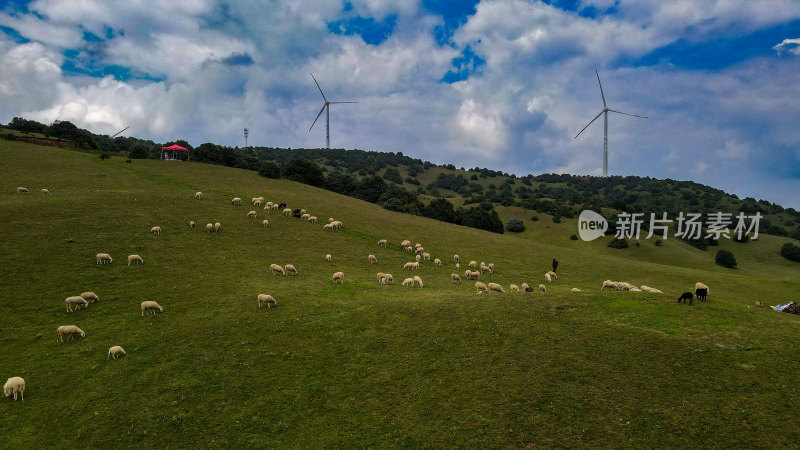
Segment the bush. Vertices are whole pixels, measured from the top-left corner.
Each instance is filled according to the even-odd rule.
[[[578,240],[578,237],[574,234],[573,234],[568,238],[571,240]]]
[[[539,217],[536,215],[535,215],[531,217],[531,220],[534,221],[534,222],[539,220]]]
[[[561,223],[561,217],[560,215],[557,215],[553,216],[553,223],[557,223],[555,224]]]
[[[505,229],[510,232],[521,232],[525,231],[525,226],[523,222],[520,218],[514,217],[507,222]]]
[[[628,240],[618,238],[615,237],[615,238],[610,241],[609,240],[608,247],[618,249],[622,249],[630,247],[627,241]]]
[[[737,265],[737,263],[733,254],[733,253],[727,250],[719,250],[715,257],[715,261],[718,265],[729,268],[735,268]]]
[[[656,240],[655,243],[656,246],[661,246],[663,242],[659,239],[660,240]]]
[[[800,262],[800,246],[795,245],[791,243],[787,242],[781,248],[781,255],[786,258],[792,261]]]
[[[110,158],[110,155],[108,153],[104,152],[99,155],[99,156],[101,160],[104,160]]]

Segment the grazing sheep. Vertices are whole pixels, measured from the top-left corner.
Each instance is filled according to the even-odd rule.
[[[544,276],[545,280],[549,283],[550,282],[552,282],[552,278],[550,274],[549,273],[545,273]]]
[[[461,283],[461,279],[459,275],[454,273],[451,273],[451,281],[455,283]]]
[[[311,223],[316,224],[318,220],[319,219],[315,216],[310,216],[308,220]]]
[[[465,272],[465,277],[470,280],[478,280],[480,276],[480,272],[478,271],[471,271],[467,269]]]
[[[113,262],[113,260],[109,254],[105,253],[98,253],[96,256],[96,264],[109,264]]]
[[[494,291],[498,292],[503,293],[505,292],[501,285],[496,283],[489,283],[487,286],[489,290],[490,291]]]
[[[697,282],[695,285],[695,291],[699,289],[706,289],[707,294],[710,290],[708,286],[701,282]]]
[[[73,312],[72,306],[75,306],[75,310],[79,310],[82,305],[84,309],[88,308],[88,303],[85,299],[80,296],[70,296],[65,299],[65,304],[67,312]]]
[[[577,288],[573,288],[572,287],[571,292],[581,292],[581,289]]]
[[[430,253],[424,252],[422,255],[423,259],[426,260],[430,260],[431,258],[431,257]]]
[[[285,272],[284,268],[279,265],[275,264],[271,264],[270,267],[270,273],[273,275],[279,274],[283,276],[286,276],[286,272]]]
[[[452,257],[454,258],[454,262],[458,265],[460,263],[460,259],[459,255],[456,254]]]
[[[48,189],[44,188],[42,190],[41,188],[41,193],[45,195],[51,195],[50,191]]]
[[[378,241],[378,246],[381,247],[387,247],[388,241],[386,239],[382,239]]]
[[[442,266],[442,262],[439,258],[435,258],[437,259],[434,259],[434,266],[440,267]]]
[[[19,377],[10,377],[6,382],[3,389],[4,393],[4,396],[9,397],[13,396],[14,401],[18,400],[17,399],[17,394],[19,394],[24,403],[24,398],[25,382],[23,378]]]
[[[195,225],[194,221],[190,221],[189,224],[190,228],[196,227],[195,226]]]
[[[286,216],[288,216],[292,214],[292,210],[290,208],[287,208],[283,209],[283,214]]]
[[[71,339],[76,335],[80,335],[81,337],[85,337],[85,333],[81,329],[74,325],[62,325],[57,328],[57,331],[59,339],[62,343],[64,340],[64,336],[69,336],[69,339]]]
[[[661,290],[657,289],[644,285],[642,285],[641,288],[642,291],[652,293],[663,293]]]
[[[617,284],[616,282],[609,280],[605,280],[602,285],[601,290],[609,289],[614,290],[619,290],[618,282]]]
[[[763,307],[763,305],[761,301],[756,301],[755,304],[756,307]]]
[[[335,220],[333,218],[329,218],[329,223],[333,223]]]
[[[330,224],[324,224],[322,228],[323,228],[323,231],[332,231],[332,226],[331,228]]]
[[[237,197],[236,197],[231,200],[231,204],[237,206],[241,206],[241,198]]]
[[[490,273],[494,273],[495,267],[494,263],[490,263],[486,266],[489,268],[490,272]]]
[[[159,235],[161,234],[161,227],[159,226],[153,226],[150,231],[152,234]]]
[[[124,349],[120,346],[113,346],[109,348],[108,353],[107,360],[112,357],[115,360],[119,357],[126,355],[126,353]]]
[[[488,292],[488,288],[485,283],[480,282],[476,282],[475,284],[476,294],[479,294],[483,292]]]
[[[707,289],[697,289],[695,292],[695,294],[698,299],[699,300],[704,302],[706,300],[707,296]]]
[[[257,215],[256,211],[252,210],[245,215],[249,218],[256,218],[257,216]]]
[[[538,289],[539,287],[539,291],[543,293],[546,292],[546,288],[544,284],[539,284]]]
[[[557,280],[558,278],[557,274],[555,272],[551,271],[549,272],[547,272],[553,280]]]
[[[456,269],[460,269],[460,263],[456,263],[455,265]]]
[[[518,286],[513,284],[511,284],[510,287],[510,292],[519,292],[520,290]]]
[[[276,300],[270,295],[266,294],[259,294],[257,297],[258,303],[258,307],[261,308],[262,304],[266,303],[268,307],[268,310],[272,306],[276,306],[277,304]]]
[[[527,283],[523,283],[522,288],[523,291],[529,293],[534,291],[534,288],[531,286],[527,285]]]
[[[310,217],[310,215],[306,213],[301,215],[301,219],[304,220],[308,221],[308,220]]]
[[[98,296],[93,292],[89,291],[85,292],[83,292],[80,296],[91,303],[99,302],[100,300]]]
[[[157,311],[163,314],[163,308],[157,302],[153,301],[145,301],[141,303],[141,314],[143,317],[146,311],[152,311],[152,314],[155,315]]]
[[[418,269],[419,262],[418,264],[418,262],[409,262],[404,264],[404,269],[415,269],[415,264]]]
[[[257,199],[254,199],[253,204],[255,206],[261,206],[263,202],[263,199],[259,198],[255,198]]]
[[[285,270],[287,274],[288,275],[292,275],[290,274],[296,275],[299,273],[293,264],[286,264],[285,266]]]
[[[337,220],[331,223],[332,228],[337,230],[342,228],[343,226],[342,222]]]
[[[393,285],[393,275],[389,273],[388,272],[382,280],[382,283],[386,285]]]
[[[409,240],[403,240],[400,246],[403,248],[407,248],[406,247],[410,246],[410,242]]]
[[[631,283],[623,282],[619,282],[618,285],[618,290],[630,291],[636,287],[630,284]]]
[[[414,279],[412,278],[406,278],[402,283],[403,286],[413,287],[414,285]]]
[[[693,303],[693,294],[690,292],[685,292],[679,297],[678,302],[681,303],[685,303],[686,300],[688,300],[690,305],[694,304]]]
[[[265,213],[268,214],[269,214],[272,208],[270,203],[268,203],[264,208]]]
[[[211,232],[215,229],[214,228],[213,224],[209,223],[206,226],[206,227],[207,232]]]
[[[20,194],[28,194],[29,192],[27,188],[23,187],[17,187],[17,193]]]
[[[643,292],[640,289],[634,286],[629,289],[630,292]]]
[[[381,272],[378,272],[377,275],[377,281],[378,279],[379,283],[382,283],[383,278],[385,277],[385,273]]]
[[[371,254],[368,255],[368,260],[369,264],[376,264],[377,262],[377,258],[375,255]]]
[[[469,265],[470,268],[476,268],[477,266],[477,262],[473,260],[474,261],[470,261],[468,265]]]
[[[335,284],[337,280],[341,283],[339,284],[343,284],[344,280],[344,273],[342,272],[337,272],[333,274],[332,279],[333,283]]]
[[[417,286],[421,288],[423,287],[423,283],[422,279],[418,276],[414,276],[413,278],[414,282]]]
[[[413,253],[414,249],[410,245],[405,247],[404,246],[404,250],[410,253]]]
[[[418,247],[415,249],[415,253],[420,255],[424,253],[424,248],[422,247]]]
[[[221,226],[220,222],[216,222],[214,225],[215,232],[219,232],[221,230]]]
[[[416,262],[420,262],[422,258],[418,253],[415,258]]]
[[[133,255],[129,255],[127,259],[128,261],[128,266],[130,266],[133,264],[142,264],[143,260],[140,255],[134,254]]]
[[[269,221],[265,219],[262,223],[265,228],[268,228],[269,226]]]
[[[332,257],[331,254],[326,254],[325,257],[325,259],[327,262],[331,262]]]
[[[480,268],[480,272],[483,273],[490,273],[492,272],[490,268],[489,267],[485,265],[481,265]]]
[[[194,197],[198,200],[202,199],[203,193],[198,191],[194,195]]]
[[[300,214],[302,215],[307,213],[308,212],[304,209],[300,209]]]

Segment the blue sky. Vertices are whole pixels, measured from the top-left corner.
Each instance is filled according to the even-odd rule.
[[[324,146],[324,126],[307,131],[322,102],[309,74],[313,72],[330,100],[357,100],[358,105],[335,105],[331,111],[331,140],[334,147],[395,151],[440,163],[494,168],[518,174],[552,172],[599,175],[602,167],[602,121],[597,121],[576,140],[574,135],[603,108],[594,71],[599,71],[610,107],[651,117],[645,120],[614,114],[609,121],[610,173],[693,180],[733,192],[800,208],[800,101],[800,2],[793,0],[612,0],[488,1],[398,0],[304,1],[217,1],[205,0],[114,2],[99,1],[13,0],[0,5],[0,123],[19,115],[43,121],[68,120],[99,133],[113,133],[131,124],[131,135],[162,141],[184,138],[196,145],[208,141],[230,145],[243,145],[242,128],[250,128],[250,144],[289,147]]]

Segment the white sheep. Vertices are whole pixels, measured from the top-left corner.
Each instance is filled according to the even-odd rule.
[[[409,240],[403,240],[400,246],[403,248],[407,248],[406,247],[410,246],[410,242]]]
[[[422,247],[418,247],[415,249],[415,253],[418,254],[422,255],[424,252],[424,248]]]
[[[323,231],[332,231],[333,228],[332,228],[330,224],[324,224],[322,228],[323,228]]]
[[[305,214],[308,212],[305,209],[301,209],[300,212],[301,216],[303,214]]]
[[[268,307],[268,309],[272,307],[270,306],[275,306],[277,305],[277,301],[270,295],[266,294],[260,294],[257,296],[258,302],[258,307],[261,308],[262,304],[266,303]]]
[[[557,274],[555,272],[551,271],[547,272],[553,280],[557,280],[558,278]]]
[[[161,227],[159,226],[153,226],[150,231],[152,234],[159,235],[161,234]]]
[[[253,206],[261,206],[263,201],[261,198],[254,198],[253,201]]]
[[[545,280],[549,283],[550,282],[552,282],[552,278],[550,274],[549,273],[545,273],[544,276]]]
[[[191,228],[195,227],[195,223],[194,221],[190,221],[189,224],[190,228]]]
[[[337,272],[333,274],[332,279],[332,280],[334,284],[338,281],[337,280],[342,284],[344,283],[344,273],[342,272]]]
[[[306,213],[305,213],[301,215],[301,219],[304,220],[308,221],[309,217],[310,219],[310,214]]]
[[[640,289],[634,286],[630,288],[629,291],[634,292],[643,292]]]
[[[285,270],[287,275],[296,275],[299,273],[293,264],[286,264],[285,266]]]
[[[292,211],[290,208],[286,208],[283,210],[283,214],[286,216],[287,216],[291,215]]]
[[[270,267],[270,273],[273,275],[279,274],[286,277],[286,273],[283,267],[279,265],[275,264],[271,264]]]
[[[84,309],[88,308],[88,304],[87,300],[80,296],[70,296],[65,299],[65,304],[67,312],[73,312],[72,306],[74,306],[76,311],[83,305]]]
[[[241,198],[237,197],[236,197],[231,200],[231,204],[237,206],[241,206]]]
[[[539,284],[539,288],[538,286],[540,292],[546,292],[546,288],[544,284]]]
[[[454,273],[451,273],[451,281],[455,283],[461,283],[461,279],[459,275]]]
[[[414,279],[412,278],[406,278],[402,283],[403,286],[413,287],[414,285]]]
[[[107,360],[113,357],[114,361],[115,360],[119,357],[126,355],[126,353],[124,349],[120,346],[113,346],[109,348],[108,353]]]
[[[511,284],[510,287],[510,292],[519,292],[520,290],[518,286],[513,284]]]
[[[331,262],[332,256],[331,254],[326,254],[325,257],[326,262]]]
[[[458,265],[460,263],[460,259],[459,255],[455,254],[453,258],[454,258],[454,262]]]
[[[602,285],[601,290],[609,289],[614,290],[619,290],[618,282],[617,284],[616,282],[609,280],[605,280]]]
[[[195,199],[199,200],[202,199],[203,193],[199,191],[194,194]]]
[[[421,255],[417,254],[415,257],[416,261],[417,262],[419,263],[422,259]]]
[[[85,292],[83,292],[80,296],[91,303],[99,302],[100,300],[98,296],[93,292],[89,291]]]
[[[265,228],[268,228],[269,226],[269,221],[265,219],[262,223]]]
[[[81,329],[74,325],[62,325],[57,328],[57,331],[59,339],[62,343],[64,340],[64,336],[69,336],[69,339],[71,339],[76,335],[80,335],[81,337],[85,337],[85,333]]]
[[[387,273],[382,280],[382,284],[387,285],[392,285],[393,283],[393,275],[389,273]]]
[[[264,208],[265,213],[268,214],[269,214],[272,208],[270,204],[268,203]]]
[[[470,261],[468,265],[471,268],[476,268],[477,266],[477,262],[473,260],[474,261]]]
[[[490,273],[494,273],[495,267],[494,263],[490,263],[486,266],[489,268],[490,272]]]
[[[214,227],[212,223],[208,223],[206,226],[206,228],[207,232],[211,232],[214,231]]]
[[[44,188],[42,190],[41,188],[41,193],[45,195],[51,195],[50,191],[48,189]]]
[[[329,223],[333,223],[335,221],[334,218],[330,217],[332,218],[329,218]]]
[[[572,288],[571,291],[574,292],[581,292],[581,289],[577,288]]]
[[[427,252],[423,252],[422,255],[423,259],[428,261],[432,258],[431,257],[430,253]]]
[[[27,188],[23,187],[17,187],[17,193],[20,194],[28,194],[29,192]]]
[[[378,241],[378,246],[381,247],[387,247],[388,241],[386,239],[382,239]]]
[[[439,258],[435,258],[437,259],[434,259],[434,265],[438,267],[440,267],[442,266],[442,262]]]
[[[418,276],[414,276],[413,278],[414,282],[418,287],[423,288],[423,283],[422,279]]]
[[[706,289],[706,294],[710,293],[710,290],[708,286],[701,282],[697,282],[695,285],[695,292],[699,289]]]
[[[6,382],[3,389],[4,391],[4,396],[7,397],[13,396],[14,401],[18,400],[17,399],[18,393],[24,403],[24,398],[25,382],[23,378],[19,377],[10,377]]]
[[[143,317],[146,311],[152,311],[153,315],[157,311],[163,313],[163,308],[157,302],[153,301],[145,301],[140,304],[141,310],[141,314]]]
[[[490,268],[486,265],[482,263],[480,267],[480,272],[483,273],[492,273],[491,268]]]
[[[652,293],[663,293],[661,290],[644,285],[642,285],[641,288],[642,291]]]
[[[403,268],[406,269],[413,269],[413,265],[419,263],[407,262],[409,263],[405,263]]]
[[[618,290],[629,291],[633,289],[635,287],[629,283],[625,282],[619,282],[617,283],[618,287]]]
[[[487,288],[488,286],[489,291],[494,291],[498,292],[503,293],[505,292],[503,288],[500,284],[494,283],[488,283]]]
[[[221,230],[221,226],[220,222],[216,222],[214,225],[215,232],[219,232]]]
[[[319,219],[315,216],[310,216],[308,220],[311,223],[316,224],[318,220]]]
[[[105,253],[98,253],[96,256],[96,264],[109,264],[113,262],[113,260],[109,254]]]
[[[460,269],[460,263],[456,263],[455,265],[456,269]]]
[[[371,254],[368,255],[368,260],[369,264],[376,264],[377,262],[377,258],[375,255]]]
[[[382,283],[383,279],[384,278],[386,274],[382,272],[377,272],[376,276],[379,283]]]
[[[343,226],[342,222],[337,220],[331,223],[332,228],[338,230],[342,228]]]
[[[253,210],[251,210],[245,215],[249,218],[256,218],[257,216],[257,212]]]
[[[143,260],[141,256],[137,254],[132,254],[134,255],[129,255],[127,259],[128,263],[128,266],[131,266],[133,264],[142,264]]]
[[[488,292],[488,288],[487,285],[481,282],[476,282],[475,284],[476,294],[479,294],[483,292]]]

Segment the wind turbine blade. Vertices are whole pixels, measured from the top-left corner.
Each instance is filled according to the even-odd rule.
[[[309,127],[309,132],[310,132],[314,125],[321,115],[327,105],[328,104],[324,104],[322,108],[316,117],[310,128]]]
[[[327,103],[334,104],[353,103],[357,103],[359,102],[351,101],[340,101],[336,102],[329,102]]]
[[[598,118],[606,111],[602,111],[594,118],[577,134],[574,139],[576,138]]]
[[[109,137],[113,138],[117,136],[131,127],[133,125],[129,125],[127,126],[118,132],[111,136]]]
[[[320,86],[319,85],[317,81],[313,75],[314,74],[311,74],[312,78],[317,86],[324,100],[327,102],[327,99],[322,91]]]
[[[603,91],[602,85],[600,81],[599,74],[596,69],[596,73],[599,85],[600,85],[601,95],[603,100],[604,106],[605,107],[607,106]]]
[[[620,111],[609,109],[610,112],[613,112],[625,115],[633,116],[639,118],[647,119],[648,117],[649,116],[644,116],[633,114],[625,113]]]

